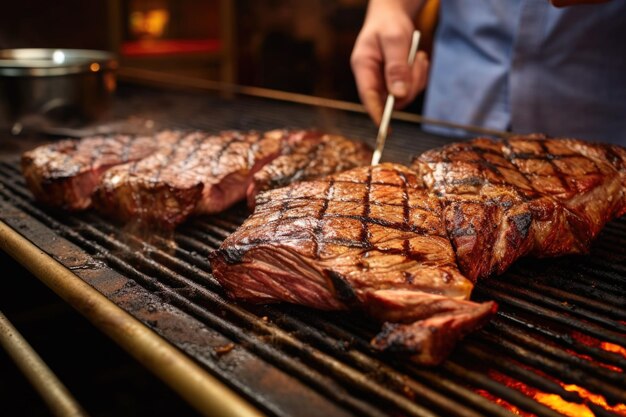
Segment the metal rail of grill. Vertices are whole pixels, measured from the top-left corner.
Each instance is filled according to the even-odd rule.
[[[610,416],[626,414],[626,218],[609,223],[588,255],[545,260],[523,259],[504,275],[478,283],[473,299],[498,301],[501,310],[488,326],[463,340],[447,361],[435,368],[423,368],[402,357],[373,351],[368,343],[379,327],[355,313],[327,313],[289,305],[256,306],[229,301],[211,274],[207,255],[247,217],[246,207],[238,206],[218,216],[196,218],[182,225],[172,236],[142,235],[91,212],[70,215],[36,205],[24,184],[16,158],[0,160],[0,219],[32,240],[75,273],[190,356],[269,415],[300,415],[523,416]],[[247,129],[270,129],[284,125],[328,127],[352,137],[370,137],[373,130],[362,115],[325,111],[312,107],[247,98],[225,101],[217,98],[139,90],[128,94],[118,114],[148,116],[166,127],[198,128],[215,131],[226,128]],[[406,155],[444,144],[446,139],[426,135],[410,124],[397,123],[390,141],[386,159],[406,162]],[[194,118],[190,114],[211,114]]]

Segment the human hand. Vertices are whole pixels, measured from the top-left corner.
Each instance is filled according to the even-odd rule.
[[[550,0],[551,4],[556,7],[562,7],[575,5],[588,4],[592,4],[605,3],[611,0]]]
[[[418,52],[413,66],[409,68],[407,61],[412,34],[415,29],[412,18],[420,2],[416,1],[377,1],[371,0],[364,25],[356,41],[351,58],[351,64],[360,98],[371,118],[379,125],[382,114],[385,98],[388,93],[394,94],[396,101],[395,108],[402,108],[412,101],[425,86],[428,74],[428,58],[424,52]]]

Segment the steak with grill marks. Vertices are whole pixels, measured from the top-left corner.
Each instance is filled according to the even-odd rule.
[[[325,134],[315,131],[297,131],[292,134],[291,142],[295,144],[288,147],[284,153],[268,164],[255,174],[247,192],[248,206],[254,210],[256,195],[260,192],[285,186],[297,181],[303,181],[322,177],[334,173],[369,164],[372,156],[372,151],[365,143],[354,141],[338,135]]]
[[[158,148],[176,140],[179,132],[165,131],[153,137],[142,136],[134,137],[125,135],[88,137],[78,140],[64,140],[51,144],[40,146],[22,155],[22,169],[27,185],[36,198],[45,204],[71,210],[81,210],[90,207],[92,194],[105,171],[113,166],[140,159],[152,154]]]
[[[290,302],[325,310],[358,309],[385,323],[382,331],[372,342],[376,348],[409,352],[421,363],[434,364],[442,360],[461,337],[485,323],[497,309],[493,302],[480,304],[467,301],[473,286],[457,269],[454,253],[441,218],[442,210],[439,200],[425,190],[421,179],[410,168],[393,164],[383,164],[373,167],[362,167],[317,180],[298,183],[287,187],[262,193],[258,196],[256,210],[239,229],[227,238],[219,249],[210,255],[213,274],[233,297],[254,302]]]
[[[276,130],[267,133],[227,131],[214,136],[201,132],[193,132],[181,137],[177,142],[140,161],[114,167],[105,174],[94,195],[94,204],[97,209],[118,219],[168,229],[173,228],[192,214],[209,214],[222,211],[245,197],[246,189],[254,173],[271,160],[278,156],[289,139],[289,132]]]
[[[595,144],[573,139],[551,139],[541,135],[515,136],[506,140],[479,138],[467,142],[457,143],[426,152],[414,160],[413,166],[422,176],[427,187],[440,197],[444,208],[444,221],[461,269],[467,277],[473,280],[506,270],[519,256],[530,255],[545,257],[586,252],[592,240],[600,231],[607,221],[626,213],[626,150],[616,145]]]

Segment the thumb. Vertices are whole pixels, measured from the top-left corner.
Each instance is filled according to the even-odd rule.
[[[410,45],[410,33],[404,34],[385,35],[381,37],[381,45],[385,64],[384,68],[387,91],[399,99],[405,98],[410,93],[411,79],[411,72],[407,62]]]

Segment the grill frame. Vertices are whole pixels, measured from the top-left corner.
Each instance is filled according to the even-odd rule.
[[[509,412],[466,387],[470,384],[496,393],[497,397],[538,415],[561,415],[521,393],[487,376],[483,369],[467,366],[466,361],[491,360],[493,369],[575,402],[583,402],[578,394],[568,391],[548,376],[537,374],[532,368],[542,367],[568,381],[591,385],[611,401],[624,402],[625,393],[618,385],[626,380],[597,365],[590,366],[586,359],[567,353],[566,348],[626,369],[626,359],[574,339],[565,331],[568,327],[626,346],[624,335],[607,332],[607,327],[624,333],[624,309],[616,309],[626,298],[618,285],[626,283],[624,264],[610,265],[611,260],[625,261],[626,253],[618,245],[626,240],[626,218],[612,222],[594,247],[594,256],[521,262],[501,278],[477,285],[475,299],[496,299],[504,308],[486,329],[469,337],[441,367],[433,369],[420,368],[400,359],[372,352],[366,341],[376,328],[351,313],[320,313],[293,306],[247,306],[227,301],[210,275],[205,255],[209,247],[214,247],[243,220],[244,209],[240,206],[220,216],[192,221],[182,226],[176,236],[178,248],[169,248],[159,236],[149,245],[93,213],[73,215],[47,210],[33,203],[21,180],[15,158],[0,162],[0,220],[42,249],[41,259],[55,259],[68,270],[177,347],[188,353],[207,375],[214,375],[264,412],[277,415],[302,414],[303,397],[315,406],[315,413],[377,415],[392,411],[413,415],[513,415]],[[238,97],[233,103],[219,98],[209,98],[208,108],[223,102],[230,107],[221,124],[242,130],[256,124],[279,122],[273,113],[286,109],[300,113],[290,120],[304,128],[330,118],[335,127],[365,138],[370,127],[363,116],[293,104]],[[411,123],[398,123],[385,154],[386,158],[406,163],[407,146],[412,153],[445,143],[446,139],[423,134]],[[198,97],[140,90],[137,94],[130,90],[130,98],[117,113],[126,117],[135,100],[166,96],[186,109],[203,107]],[[167,127],[188,127],[180,114],[159,119],[160,113],[147,105],[138,112],[164,122]],[[257,111],[244,117],[233,109],[258,106],[263,101],[272,111]],[[523,276],[529,272],[537,273],[537,268],[547,270],[543,283]],[[593,295],[571,294],[556,286],[572,283],[579,290]],[[553,315],[550,323],[530,322],[527,317]],[[580,264],[583,272],[569,276],[573,269],[562,267],[573,262]],[[196,341],[190,328],[200,333],[207,331],[213,336]],[[3,250],[21,252],[20,245],[3,243]],[[204,119],[192,127],[212,130],[209,122]],[[290,385],[277,393],[270,388],[279,382]],[[598,406],[587,405],[599,415],[611,415]],[[497,344],[505,352],[498,356],[489,355]],[[254,382],[261,375],[268,379],[265,385]],[[80,298],[68,298],[69,304],[80,305]],[[421,143],[406,143],[412,136],[421,139]],[[598,299],[607,300],[612,307],[606,308]],[[556,297],[568,296],[566,305]]]

